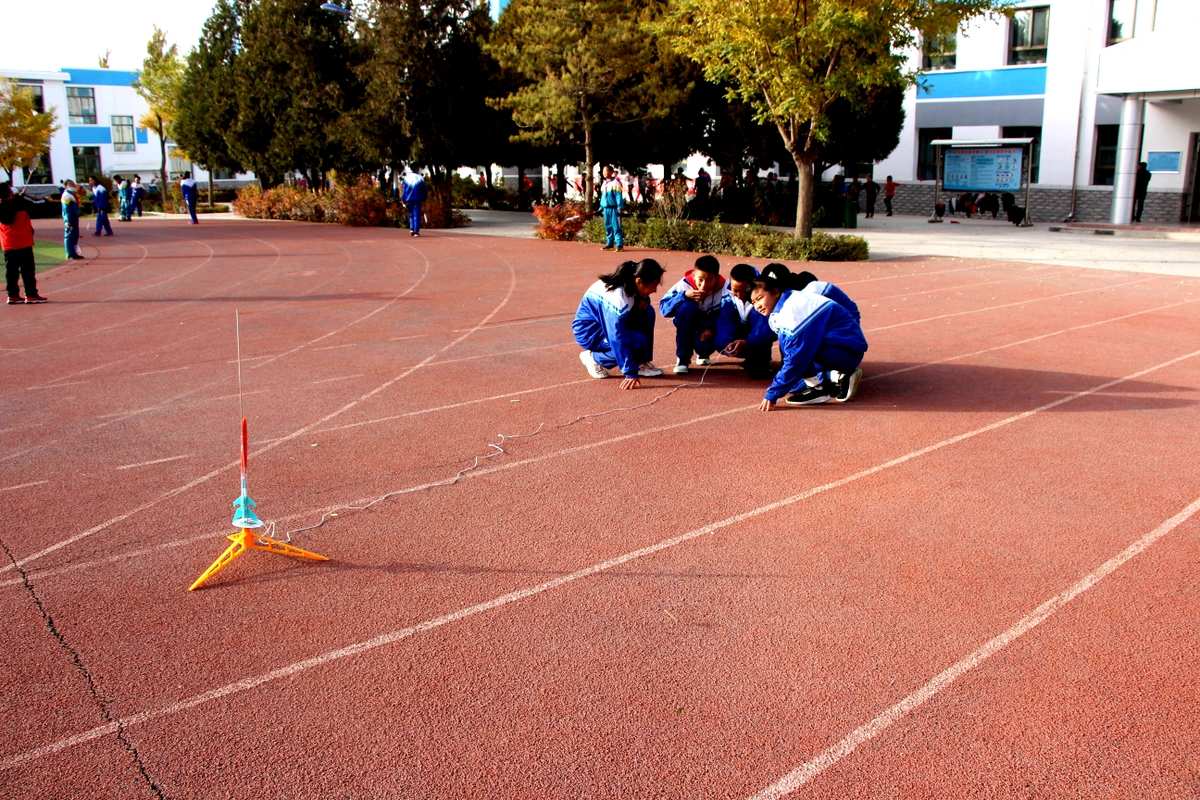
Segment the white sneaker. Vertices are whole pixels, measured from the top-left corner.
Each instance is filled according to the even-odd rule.
[[[672,370],[673,374],[679,375],[689,373],[689,366],[678,358]]]
[[[597,379],[602,379],[610,376],[609,370],[596,362],[592,353],[588,350],[584,350],[579,353],[579,358],[591,377]]]
[[[696,356],[695,361],[696,365],[704,367],[710,366],[714,362],[709,358]]]
[[[654,365],[652,362],[645,362],[639,366],[639,377],[658,377],[663,375],[663,370]]]

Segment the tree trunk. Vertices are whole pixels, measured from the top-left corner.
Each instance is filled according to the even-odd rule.
[[[156,122],[157,133],[160,140],[161,163],[160,170],[161,189],[163,204],[163,211],[169,213],[167,206],[167,201],[169,186],[167,171],[167,152],[165,136],[165,126],[161,116],[156,114],[155,118]]]
[[[525,171],[523,166],[517,165],[517,189],[518,209],[523,210],[527,210],[527,194],[525,189],[524,180]]]
[[[584,201],[589,212],[593,210],[594,196],[593,173],[593,143],[592,139],[593,127],[591,120],[585,115],[583,122],[584,130],[585,168],[584,185]]]
[[[211,211],[215,207],[214,200],[214,187],[213,168],[207,168],[208,178],[208,206]]]
[[[565,167],[561,162],[556,164],[556,179],[555,202],[559,204],[565,201]]]
[[[799,238],[812,238],[812,222],[814,179],[813,164],[810,157],[800,153],[792,152],[793,158],[797,171],[798,193],[794,235]]]

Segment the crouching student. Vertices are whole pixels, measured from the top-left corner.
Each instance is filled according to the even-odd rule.
[[[819,294],[832,300],[850,312],[856,322],[861,323],[861,314],[855,302],[841,289],[831,282],[820,280],[810,272],[802,271],[795,276],[795,284],[800,290]]]
[[[613,368],[619,369],[624,378],[621,389],[634,389],[640,386],[640,377],[658,377],[663,372],[652,363],[654,310],[649,298],[658,289],[664,270],[653,258],[636,261],[625,261],[612,273],[602,276],[587,290],[578,308],[572,327],[575,338],[582,350],[579,356],[589,375],[597,379],[609,377]]]
[[[694,269],[688,271],[660,300],[660,310],[664,317],[673,319],[676,330],[676,361],[673,374],[687,374],[694,352],[697,366],[710,366],[710,357],[716,349],[716,326],[718,313],[723,299],[725,280],[720,274],[719,260],[709,254],[696,259]]]
[[[781,264],[771,264],[766,267],[756,282],[752,297],[756,309],[767,318],[771,330],[778,336],[782,365],[766,392],[759,409],[770,412],[781,397],[789,405],[815,405],[834,400],[843,403],[853,398],[862,376],[860,365],[868,345],[858,323],[848,311],[836,302],[818,293],[797,290],[801,281]],[[824,381],[816,376],[827,373]]]
[[[753,377],[767,378],[770,373],[771,351],[775,336],[766,318],[753,307],[752,294],[758,272],[751,265],[742,263],[734,266],[730,271],[728,285],[719,308],[716,327],[715,346],[726,356],[743,359],[743,368]]]

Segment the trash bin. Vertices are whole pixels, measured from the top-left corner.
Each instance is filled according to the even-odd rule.
[[[843,199],[842,227],[850,229],[857,228],[857,220],[858,210],[857,203],[849,199]]]

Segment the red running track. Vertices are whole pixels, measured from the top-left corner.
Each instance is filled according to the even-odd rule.
[[[861,396],[845,406],[754,412],[763,389],[727,365],[629,392],[584,377],[568,332],[577,297],[613,257],[583,245],[461,237],[436,231],[414,242],[396,232],[288,224],[139,222],[124,226],[93,261],[44,274],[48,306],[9,309],[0,320],[6,378],[0,396],[0,493],[7,502],[0,677],[8,722],[0,739],[0,795],[16,797],[1081,797],[1179,798],[1200,794],[1200,691],[1194,667],[1200,484],[1194,466],[1200,362],[1200,281],[944,258],[816,265],[858,299],[871,345]],[[245,408],[252,424],[251,492],[282,531],[314,524],[324,512],[396,493],[367,512],[344,511],[295,540],[334,559],[317,566],[252,553],[196,594],[183,591],[221,549],[237,478],[233,309],[242,315]],[[671,330],[659,320],[658,363],[669,363]],[[656,254],[673,275],[688,264],[683,254]]]

